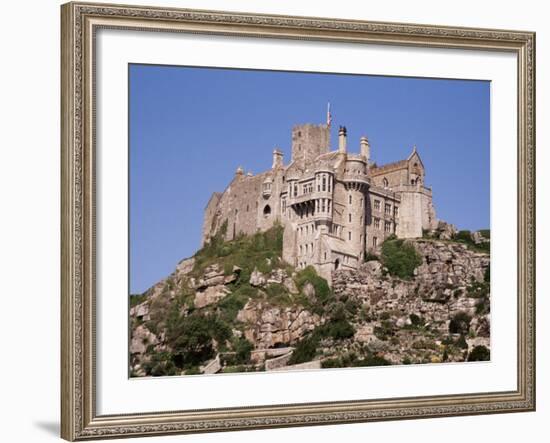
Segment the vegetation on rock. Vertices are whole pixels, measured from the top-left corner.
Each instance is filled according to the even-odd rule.
[[[218,233],[191,258],[180,262],[174,273],[145,292],[130,296],[132,338],[131,345],[131,376],[153,376],[223,372],[240,372],[270,370],[274,367],[314,363],[319,367],[350,367],[439,362],[488,360],[490,355],[488,336],[490,324],[490,270],[488,256],[470,251],[459,244],[466,235],[449,242],[434,239],[406,241],[391,237],[382,244],[380,257],[370,253],[365,262],[376,260],[382,263],[367,263],[356,271],[339,270],[333,273],[332,288],[312,267],[296,270],[281,260],[283,231],[281,226],[250,236],[240,236],[231,242],[223,241],[228,224],[224,223]]]
[[[402,239],[397,239],[394,235],[387,238],[382,245],[382,250],[381,257],[383,265],[386,267],[390,275],[405,279],[409,279],[413,277],[415,268],[422,264],[422,259],[412,244]]]

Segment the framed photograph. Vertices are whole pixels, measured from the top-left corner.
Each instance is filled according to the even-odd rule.
[[[62,393],[62,438],[74,440],[528,411],[535,410],[535,37],[531,32],[99,4],[75,2],[62,5]]]

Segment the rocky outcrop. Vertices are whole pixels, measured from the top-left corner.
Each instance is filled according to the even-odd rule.
[[[362,264],[358,270],[338,270],[332,274],[332,288],[323,289],[315,279],[309,280],[283,263],[272,260],[267,265],[254,262],[242,267],[210,257],[202,262],[193,258],[181,261],[169,277],[155,285],[141,296],[146,300],[129,309],[132,327],[130,348],[132,373],[139,376],[179,373],[210,373],[251,370],[283,370],[377,364],[422,363],[465,360],[476,345],[490,348],[490,287],[487,281],[490,258],[488,253],[477,252],[476,241],[485,241],[473,235],[469,244],[432,238],[411,240],[421,259],[410,280],[391,276],[380,260],[374,259]],[[180,360],[181,348],[171,349],[181,343],[177,336],[186,328],[169,330],[171,321],[183,325],[188,318],[201,320],[191,324],[203,346],[204,356],[190,367]],[[439,238],[454,237],[456,228],[440,224]],[[204,324],[208,331],[206,337],[200,326]],[[291,361],[304,363],[289,365]]]
[[[251,300],[238,312],[237,320],[245,324],[244,331],[245,337],[254,344],[258,348],[269,348],[296,343],[309,332],[313,330],[316,326],[323,322],[319,315],[311,313],[300,306],[286,307],[274,306],[267,302]]]
[[[138,325],[132,332],[132,336],[130,346],[130,354],[144,354],[146,351],[148,346],[153,345],[157,345],[159,341],[158,337],[150,331],[143,325]]]
[[[463,244],[430,240],[415,240],[413,243],[422,258],[422,264],[415,269],[414,278],[408,281],[387,275],[379,262],[368,262],[355,271],[336,271],[333,276],[333,289],[335,294],[341,298],[354,300],[368,312],[368,319],[356,325],[355,341],[362,343],[382,345],[382,349],[389,361],[401,361],[409,357],[414,361],[425,358],[425,354],[440,354],[439,347],[452,333],[451,320],[458,315],[463,316],[469,323],[469,329],[465,332],[472,336],[488,337],[490,329],[490,314],[479,308],[482,301],[489,306],[488,293],[481,297],[472,291],[472,285],[488,285],[484,279],[491,260],[487,254],[472,252]],[[430,343],[430,349],[421,348],[423,343]]]
[[[194,300],[194,304],[195,308],[201,308],[217,303],[231,292],[227,287],[222,284],[220,284],[213,286],[208,286],[203,290],[196,292]]]

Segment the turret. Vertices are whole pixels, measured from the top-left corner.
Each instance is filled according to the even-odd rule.
[[[276,148],[273,152],[273,158],[272,169],[276,169],[284,167],[283,166],[283,152]]]
[[[364,156],[365,162],[366,160],[367,166],[370,159],[370,147],[369,142],[366,136],[362,136],[360,140],[360,153],[363,158]]]
[[[347,131],[345,126],[340,126],[338,136],[339,136],[338,151],[341,153],[345,153],[347,149]]]

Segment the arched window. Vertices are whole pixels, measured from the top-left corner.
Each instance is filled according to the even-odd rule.
[[[339,259],[336,259],[334,263],[334,268],[336,271],[339,267],[340,263]]]
[[[266,205],[263,210],[264,217],[265,216],[267,216],[271,214],[271,209],[269,205]]]
[[[383,187],[386,188],[389,186],[389,183],[386,177],[385,179],[384,177],[383,182]]]

